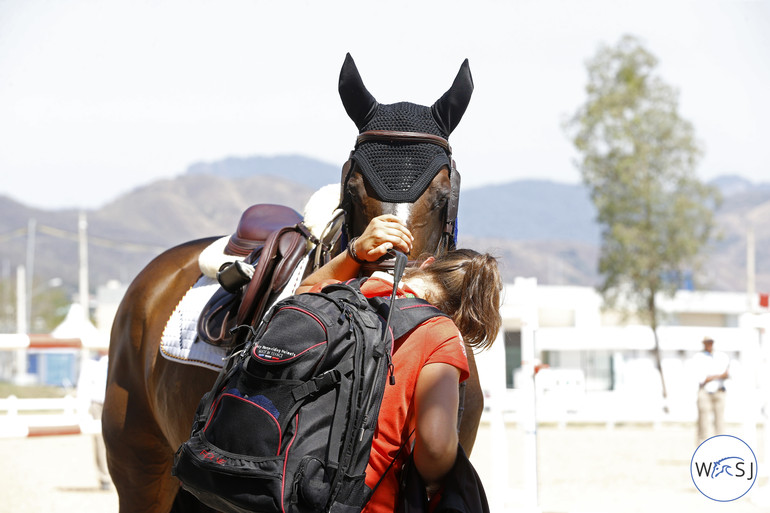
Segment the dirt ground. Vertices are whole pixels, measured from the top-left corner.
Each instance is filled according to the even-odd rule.
[[[489,425],[483,424],[471,459],[482,478],[495,513],[534,511],[545,513],[725,512],[748,513],[770,512],[770,496],[767,472],[760,469],[760,481],[743,497],[730,503],[717,503],[701,495],[694,486],[689,474],[689,464],[694,450],[693,431],[691,427],[617,427],[611,430],[600,427],[541,427],[537,434],[537,470],[527,465],[526,434],[517,427],[509,427],[504,440],[493,439]],[[114,490],[100,491],[94,461],[92,439],[87,435],[72,435],[29,438],[0,438],[0,450],[3,460],[0,471],[0,513],[117,513],[117,496]],[[525,483],[537,476],[539,483],[539,507],[526,503]]]
[[[0,471],[0,513],[109,513],[118,511],[118,499],[114,488],[106,492],[100,489],[95,463],[93,440],[90,435],[70,435],[66,436],[48,436],[24,438],[0,438],[0,452],[3,456]]]
[[[746,495],[732,502],[715,502],[702,495],[694,486],[689,470],[695,448],[695,428],[686,425],[673,427],[618,426],[613,429],[602,427],[540,427],[537,432],[537,471],[533,470],[524,443],[528,437],[521,428],[508,427],[506,441],[493,443],[488,424],[482,424],[471,459],[485,485],[493,512],[534,511],[545,513],[657,513],[721,512],[748,513],[770,512],[770,490],[767,471],[761,471],[760,446],[757,450],[760,466],[759,479]],[[538,483],[537,508],[533,508],[525,487],[536,476]],[[498,456],[504,451],[508,453],[507,467]],[[508,473],[506,487],[499,477]]]

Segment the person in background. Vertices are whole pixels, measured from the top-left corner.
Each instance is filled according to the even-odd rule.
[[[729,376],[729,368],[730,362],[729,358],[724,352],[714,351],[714,339],[707,337],[703,339],[703,351],[697,353],[693,359],[694,369],[699,385],[697,398],[698,420],[697,440],[699,444],[711,436],[724,434],[724,415],[726,395],[725,381]]]
[[[425,484],[428,497],[437,497],[441,492],[442,480],[454,465],[458,446],[457,421],[459,398],[458,384],[469,376],[466,348],[488,347],[496,337],[501,325],[499,310],[502,281],[495,257],[466,249],[458,249],[437,257],[429,256],[418,259],[420,266],[406,269],[398,292],[398,296],[414,296],[425,299],[451,317],[431,318],[394,342],[393,354],[395,385],[386,386],[366,474],[366,485],[377,489],[362,512],[369,513],[393,513],[398,498],[400,469],[412,451],[416,468]],[[412,235],[396,216],[384,215],[372,220],[362,235],[350,241],[348,252],[339,255],[303,281],[297,293],[320,291],[325,285],[357,277],[362,262],[374,262],[393,248],[408,254],[412,244]],[[360,288],[367,297],[392,295],[393,278],[385,272],[375,272]]]
[[[78,395],[89,401],[89,413],[96,420],[101,421],[107,377],[107,367],[108,359],[107,355],[103,355],[98,360],[90,359],[83,361],[78,382]],[[109,490],[112,484],[106,461],[106,451],[101,429],[93,434],[96,467],[101,490]]]

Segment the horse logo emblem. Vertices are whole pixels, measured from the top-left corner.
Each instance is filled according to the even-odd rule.
[[[757,480],[757,461],[753,450],[742,439],[728,435],[718,435],[704,441],[696,450],[692,458],[690,471],[693,482],[698,490],[705,496],[713,500],[721,502],[727,502],[735,500],[746,494]]]

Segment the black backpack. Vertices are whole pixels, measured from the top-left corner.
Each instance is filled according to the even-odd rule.
[[[243,349],[233,354],[220,373],[213,389],[200,400],[190,439],[182,444],[175,456],[173,471],[185,488],[210,507],[226,513],[265,512],[320,512],[349,513],[361,511],[373,492],[365,484],[365,473],[386,381],[395,379],[391,360],[392,342],[430,318],[445,315],[424,300],[409,298],[394,299],[366,298],[360,292],[361,279],[325,287],[320,293],[308,293],[290,297],[275,304],[261,326],[249,336]]]

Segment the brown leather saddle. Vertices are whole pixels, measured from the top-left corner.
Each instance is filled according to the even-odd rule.
[[[244,263],[254,266],[254,274],[247,283],[232,293],[221,286],[202,310],[197,326],[199,339],[212,345],[230,347],[236,342],[236,335],[230,331],[240,325],[254,325],[262,316],[267,306],[286,286],[299,263],[308,253],[309,241],[318,244],[318,240],[305,228],[300,214],[291,208],[280,205],[258,204],[248,208],[242,215],[237,228],[226,245],[225,254],[244,258]],[[220,269],[220,274],[226,269],[227,264]]]

